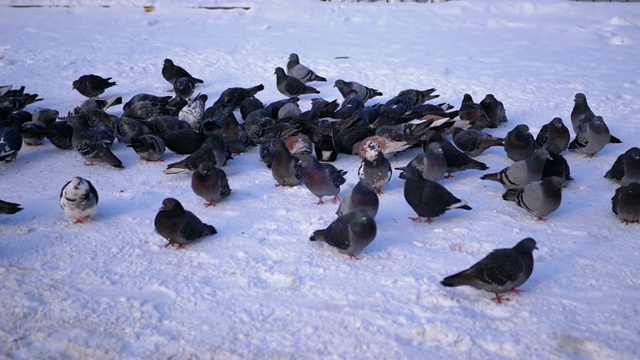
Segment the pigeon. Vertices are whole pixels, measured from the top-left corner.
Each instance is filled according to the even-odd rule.
[[[302,167],[298,158],[291,154],[284,141],[280,139],[275,139],[272,144],[273,150],[273,157],[271,167],[272,176],[277,182],[276,186],[288,186],[292,187],[300,184],[303,174]]]
[[[247,151],[248,147],[256,145],[250,139],[246,130],[243,125],[238,122],[233,112],[228,112],[224,117],[222,125],[220,130],[224,139],[228,144],[232,153],[237,154]]]
[[[640,182],[640,148],[636,147],[632,147],[624,153],[618,156],[611,168],[606,173],[604,177],[611,180],[615,181],[624,186],[628,185],[632,182]]]
[[[339,79],[334,82],[334,87],[336,87],[345,100],[351,93],[355,91],[360,99],[365,103],[369,100],[375,97],[384,95],[383,93],[375,89],[366,86],[354,81],[346,81]]]
[[[198,94],[194,99],[180,110],[178,114],[178,119],[186,122],[190,125],[192,129],[198,129],[202,121],[206,102],[208,98],[206,94]]]
[[[205,162],[209,162],[213,165],[219,167],[223,167],[231,156],[222,139],[215,135],[210,135],[204,142],[199,149],[182,160],[168,165],[166,170],[162,171],[166,174],[173,174],[182,173],[195,170],[199,165]]]
[[[406,89],[399,92],[396,98],[403,98],[403,100],[410,109],[423,104],[425,102],[439,97],[439,95],[432,95],[437,90],[434,88],[424,90],[410,89]]]
[[[110,165],[116,168],[124,168],[120,159],[113,154],[96,128],[91,128],[86,121],[79,117],[75,116],[68,120],[73,129],[72,142],[73,147],[79,152],[82,157],[86,160],[85,165],[89,166],[94,165],[94,162],[102,162]]]
[[[195,194],[207,201],[206,207],[215,206],[215,202],[218,202],[229,195],[231,191],[226,173],[223,170],[216,167],[209,162],[204,162],[198,166],[192,175],[191,186]]]
[[[23,209],[20,204],[10,202],[2,200],[0,200],[0,214],[10,214],[8,215],[14,214],[23,210]]]
[[[564,124],[561,118],[556,117],[548,123],[542,126],[535,140],[538,146],[547,148],[551,145],[557,145],[562,153],[567,149],[570,139],[570,134],[568,128]]]
[[[22,147],[23,139],[20,131],[12,127],[0,127],[0,161],[11,162],[15,160],[18,154]]]
[[[300,79],[304,83],[312,82],[316,81],[325,82],[328,80],[327,79],[318,75],[313,71],[306,66],[300,63],[299,57],[296,53],[291,53],[287,65],[287,75]]]
[[[22,137],[24,144],[28,146],[34,146],[41,145],[45,137],[46,130],[47,126],[45,123],[37,121],[30,121],[23,124],[20,129],[20,133]]]
[[[219,97],[214,103],[214,105],[222,105],[228,107],[230,107],[234,110],[240,107],[243,102],[247,99],[252,98],[260,91],[264,90],[264,84],[260,84],[250,88],[232,87],[227,89],[222,92]],[[259,107],[262,108],[263,106]]]
[[[126,144],[130,144],[133,138],[135,138],[151,133],[151,131],[144,122],[131,118],[126,117],[122,117],[117,119],[113,127],[117,138],[119,142]]]
[[[284,95],[291,98],[306,94],[316,94],[321,93],[316,89],[307,85],[299,79],[291,76],[286,75],[284,69],[280,67],[275,68],[276,79],[276,83],[278,91]]]
[[[131,142],[128,146],[134,149],[135,152],[139,155],[141,159],[148,161],[164,161],[160,159],[166,150],[165,143],[163,139],[155,135],[148,134],[136,138],[132,138]]]
[[[116,85],[116,82],[109,81],[113,78],[103,78],[100,76],[92,74],[80,76],[77,80],[73,81],[72,85],[74,89],[84,96],[88,98],[94,98],[98,96],[103,93],[106,89]]]
[[[611,200],[612,204],[612,211],[620,220],[626,224],[632,223],[640,221],[640,182],[632,182],[627,185],[619,186]]]
[[[508,121],[504,107],[503,103],[496,99],[493,94],[486,94],[485,97],[479,104],[482,109],[486,114],[489,119],[489,122],[497,126]]]
[[[424,179],[427,179],[436,182],[442,180],[444,175],[447,171],[447,162],[440,143],[436,142],[432,142],[424,146],[424,151],[415,156],[406,166],[415,168],[419,170]],[[400,170],[400,168],[396,168],[396,170]]]
[[[340,216],[330,224],[327,228],[314,231],[310,239],[312,241],[323,241],[333,247],[337,248],[339,252],[348,255],[350,259],[359,259],[356,255],[363,251],[374,239],[377,233],[377,227],[374,218],[370,216],[364,208],[360,208],[356,210]]]
[[[519,161],[528,158],[535,150],[538,146],[533,136],[529,131],[529,127],[525,124],[520,124],[515,126],[512,130],[508,132],[504,139],[504,149],[507,155],[507,157],[513,161]]]
[[[546,216],[550,214],[559,208],[562,199],[561,190],[564,183],[564,179],[557,177],[549,177],[541,181],[536,181],[528,184],[519,190],[508,190],[503,194],[502,198],[507,201],[513,201],[518,206],[524,209],[536,217],[540,221],[544,221]]]
[[[445,178],[453,177],[452,173],[470,169],[482,170],[486,170],[489,168],[486,164],[476,160],[467,155],[463,152],[459,150],[448,140],[442,137],[438,132],[429,130],[425,135],[426,140],[423,146],[427,147],[431,142],[438,142],[441,146],[446,162],[447,167],[446,172],[448,173]]]
[[[139,102],[145,102],[156,103],[162,105],[168,105],[173,96],[158,96],[150,94],[145,93],[141,93],[135,95],[128,101],[123,105],[123,110],[126,111],[130,108],[135,104]]]
[[[373,187],[373,184],[367,179],[360,179],[358,183],[348,192],[342,198],[338,209],[336,213],[339,216],[343,215],[361,208],[365,210],[370,217],[375,218],[379,208],[379,199]]]
[[[97,207],[99,200],[98,192],[91,182],[81,177],[75,177],[62,187],[59,197],[59,202],[65,216],[76,224],[82,223],[88,220],[97,213]]]
[[[574,140],[568,146],[569,149],[577,149],[588,157],[593,157],[609,143],[610,137],[611,137],[609,129],[601,116],[596,116],[585,124],[584,128],[579,132]]]
[[[340,186],[345,183],[346,179],[344,177],[348,171],[340,170],[331,164],[325,163],[320,163],[317,158],[310,154],[300,156],[300,161],[303,171],[302,182],[313,194],[319,198],[315,205],[320,205],[324,203],[323,196],[333,196],[333,203],[336,203],[339,199],[338,195],[340,191]]]
[[[443,186],[436,182],[424,178],[418,169],[411,167],[399,168],[402,172],[399,177],[405,180],[404,191],[404,196],[406,201],[417,214],[417,217],[410,217],[413,221],[422,222],[422,217],[427,218],[425,221],[429,224],[433,222],[432,218],[437,217],[452,209],[460,209],[469,210],[473,209],[465,202],[456,197]]]
[[[580,133],[595,116],[595,115],[587,103],[586,96],[580,92],[575,95],[574,101],[575,103],[571,113],[571,119],[573,130],[576,135]],[[608,143],[621,143],[621,140],[611,134]]]
[[[177,154],[192,154],[200,148],[206,139],[206,136],[197,131],[189,129],[177,129],[164,134],[163,139],[167,148]]]
[[[521,189],[526,185],[532,182],[541,180],[544,167],[546,161],[549,157],[549,152],[545,149],[537,149],[528,159],[518,161],[496,173],[485,174],[480,179],[500,182],[506,190]]]
[[[335,131],[334,127],[335,123],[334,119],[329,118],[319,119],[319,125],[312,134],[313,143],[317,159],[321,161],[332,162],[336,160],[339,153],[338,149],[338,145],[335,138]]]
[[[171,59],[165,59],[162,70],[161,70],[163,78],[172,85],[176,79],[181,78],[189,78],[192,82],[201,84],[205,81],[194,77],[188,72],[183,68],[177,65],[175,65]]]
[[[68,150],[73,149],[72,140],[73,129],[67,121],[55,121],[47,126],[45,133],[46,138],[57,148],[63,150]]]
[[[466,130],[459,127],[453,128],[453,140],[455,145],[466,154],[472,157],[476,157],[490,147],[497,146],[504,146],[504,138],[495,137],[480,130],[471,128]]]
[[[59,111],[53,109],[45,108],[40,108],[33,112],[32,119],[33,121],[37,121],[48,125],[57,120],[59,115]]]
[[[396,154],[405,150],[411,147],[415,144],[402,140],[395,141],[382,136],[374,135],[366,138],[358,142],[353,145],[353,154],[358,154],[361,158],[365,158],[366,148],[366,144],[372,141],[377,143],[380,147],[385,157],[389,158]]]
[[[459,109],[459,116],[460,120],[468,121],[473,127],[477,129],[490,128],[496,128],[497,124],[492,122],[486,113],[480,105],[474,102],[472,96],[469,94],[465,93]]]
[[[188,101],[195,91],[196,83],[191,79],[187,77],[180,77],[175,79],[173,83],[173,89],[177,97],[184,99]]]
[[[570,169],[569,165],[567,161],[562,155],[559,146],[555,144],[551,144],[546,147],[549,153],[549,158],[545,162],[542,175],[542,180],[543,180],[549,177],[556,176],[562,179],[565,183],[569,181],[574,179],[571,176]]]
[[[71,112],[68,116],[75,116],[94,111],[105,111],[110,107],[122,104],[122,96],[114,95],[104,100],[96,98],[91,98],[84,101]]]
[[[204,223],[195,215],[192,212],[185,210],[181,203],[174,198],[167,198],[163,200],[162,205],[154,220],[154,226],[156,231],[169,242],[164,246],[166,247],[175,245],[180,248],[197,240],[205,236],[217,234],[217,231],[214,226]]]
[[[365,144],[365,156],[360,165],[358,172],[359,178],[365,180],[369,183],[373,184],[373,187],[378,195],[383,194],[382,190],[386,187],[389,181],[391,180],[392,172],[391,164],[384,155],[379,145],[375,142],[369,142]]]
[[[509,292],[522,293],[516,288],[528,280],[533,270],[534,262],[532,251],[537,248],[537,244],[535,240],[531,238],[525,238],[517,243],[513,248],[498,249],[494,250],[485,257],[471,267],[456,274],[444,278],[441,282],[442,286],[453,287],[465,285],[481,290],[495,293],[494,300],[499,303],[503,301],[508,301],[509,299],[499,295],[498,293]]]

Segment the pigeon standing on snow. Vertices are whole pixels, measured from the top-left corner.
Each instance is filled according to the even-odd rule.
[[[479,103],[480,106],[484,111],[489,119],[491,124],[495,124],[497,126],[508,121],[503,103],[496,99],[493,94],[486,94],[484,99]]]
[[[279,92],[288,97],[294,97],[305,94],[316,94],[321,93],[316,89],[307,85],[299,79],[292,76],[287,76],[283,68],[278,67],[275,69],[276,79],[276,85]]]
[[[507,190],[516,189],[520,189],[532,182],[542,180],[542,174],[546,160],[549,158],[549,154],[547,150],[542,148],[535,151],[531,156],[526,159],[515,162],[510,166],[503,169],[499,172],[495,173],[486,174],[481,177],[482,180],[488,180],[500,182]]]
[[[276,186],[296,186],[300,184],[303,174],[302,167],[297,157],[291,154],[284,141],[280,139],[276,139],[272,142],[273,152],[271,167],[272,176],[277,182]]]
[[[570,141],[570,134],[568,128],[564,124],[561,118],[557,117],[546,124],[542,126],[535,139],[538,146],[547,148],[551,145],[557,145],[561,152],[566,150]]]
[[[628,185],[632,182],[640,182],[640,148],[636,147],[632,147],[624,153],[618,156],[618,157],[612,166],[607,172],[604,177],[617,182],[624,186]]]
[[[7,214],[11,215],[23,210],[23,209],[20,204],[10,202],[2,200],[0,200],[0,214]]]
[[[160,159],[166,150],[165,143],[163,139],[155,135],[148,134],[135,138],[131,138],[131,144],[126,145],[134,149],[135,152],[139,155],[141,159],[148,161],[162,161]]]
[[[0,127],[0,161],[11,162],[15,160],[18,154],[22,147],[23,141],[22,136],[18,130],[11,127]]]
[[[79,177],[74,177],[71,181],[67,182],[62,188],[59,197],[59,203],[64,212],[65,216],[76,224],[86,222],[97,213],[97,207],[99,199],[98,192],[90,181]]]
[[[192,175],[191,186],[195,194],[207,201],[206,207],[215,206],[215,203],[228,196],[231,191],[226,173],[221,169],[214,166],[209,162],[204,162],[198,166]]]
[[[426,222],[429,223],[433,222],[432,218],[439,216],[451,209],[461,209],[470,210],[472,209],[466,202],[459,199],[452,194],[443,186],[433,181],[424,179],[418,169],[411,167],[406,167],[398,169],[404,171],[400,174],[400,178],[405,180],[404,191],[404,195],[405,199],[418,216],[409,218],[415,221],[422,221],[422,217],[427,217]]]
[[[180,110],[178,114],[178,119],[186,122],[190,125],[191,129],[198,130],[202,121],[205,108],[206,102],[208,98],[206,94],[198,94],[194,99]]]
[[[194,77],[188,72],[183,68],[179,66],[174,64],[174,62],[170,59],[165,59],[164,61],[162,70],[161,70],[163,78],[168,82],[173,85],[176,79],[181,78],[189,78],[192,82],[201,84],[205,81]]]
[[[347,172],[336,168],[333,164],[324,163],[320,163],[317,158],[310,154],[305,154],[300,156],[300,162],[303,170],[302,183],[320,200],[315,204],[320,205],[324,203],[322,198],[325,196],[333,196],[333,204],[339,200],[338,195],[340,191],[340,187],[347,180],[343,177]]]
[[[459,119],[467,121],[476,129],[492,128],[496,128],[498,124],[495,124],[491,121],[486,113],[480,105],[474,102],[473,97],[469,94],[465,93],[462,100],[459,111]]]
[[[469,268],[456,274],[444,278],[441,282],[442,286],[453,287],[465,285],[481,290],[495,293],[494,300],[500,303],[509,299],[499,295],[498,293],[509,292],[514,292],[518,294],[522,291],[516,288],[526,282],[529,278],[533,270],[534,265],[534,261],[532,253],[537,247],[536,241],[531,238],[526,238],[517,243],[513,248],[503,249],[497,249],[493,251],[481,260]]]
[[[84,96],[88,98],[93,98],[98,96],[103,93],[106,89],[116,85],[116,82],[109,81],[113,78],[103,78],[100,76],[92,74],[80,76],[77,80],[73,81],[72,85],[74,89]]]
[[[570,149],[577,149],[588,157],[592,157],[609,143],[611,136],[609,129],[601,116],[595,116],[593,119],[589,120],[568,147]]]
[[[513,201],[518,206],[524,209],[536,217],[541,221],[545,220],[544,217],[550,214],[559,208],[562,199],[561,190],[565,180],[558,177],[550,177],[543,180],[530,183],[526,185],[520,190],[508,190],[503,194],[502,198],[507,201]]]
[[[519,161],[528,158],[538,147],[533,136],[529,131],[529,127],[525,124],[520,124],[515,126],[512,130],[507,133],[504,140],[504,149],[508,158],[514,161]]]
[[[334,85],[345,99],[353,92],[355,91],[360,99],[365,102],[374,97],[381,96],[384,94],[379,91],[361,84],[354,81],[346,81],[339,79],[335,81]]]
[[[361,208],[365,209],[368,214],[373,218],[376,216],[379,208],[379,199],[373,187],[373,184],[366,179],[361,179],[342,199],[339,207],[336,213],[339,216],[343,215]]]
[[[358,172],[359,179],[363,179],[372,184],[377,194],[382,194],[382,190],[386,187],[392,176],[392,170],[391,165],[387,158],[384,155],[379,145],[375,142],[369,142],[365,144],[365,156],[360,165]]]
[[[181,77],[176,79],[173,83],[173,89],[177,97],[184,99],[188,101],[195,91],[196,83],[192,79],[185,77]]]
[[[447,172],[447,162],[441,146],[439,142],[432,142],[425,146],[424,147],[424,151],[420,153],[409,162],[406,167],[412,167],[417,168],[425,179],[437,182],[443,179],[444,174]]]
[[[640,221],[640,182],[633,182],[627,185],[619,187],[612,198],[612,211],[618,218],[626,224],[632,223]]]
[[[361,208],[340,216],[330,224],[327,228],[314,231],[310,239],[312,241],[323,241],[332,246],[338,249],[341,253],[346,254],[353,259],[357,259],[356,255],[366,248],[374,239],[377,233],[377,227],[374,218],[369,215],[365,209]]]
[[[96,162],[104,162],[116,168],[124,168],[120,159],[115,156],[104,141],[100,134],[95,128],[91,128],[85,120],[79,117],[75,116],[68,120],[73,129],[72,142],[73,147],[79,152],[82,157],[86,160],[85,165],[91,166]]]
[[[166,247],[174,245],[180,248],[197,240],[205,236],[216,234],[217,230],[211,225],[204,223],[195,215],[191,212],[186,210],[179,201],[173,198],[167,198],[163,200],[162,205],[154,220],[155,230],[169,242],[164,246]]]
[[[575,134],[582,132],[587,125],[595,116],[594,112],[590,108],[587,102],[586,97],[583,93],[576,93],[574,100],[574,106],[571,113],[571,120],[573,129]],[[621,140],[611,134],[608,142],[613,143],[621,143]]]
[[[296,53],[291,53],[287,65],[287,73],[288,75],[299,79],[305,83],[317,81],[326,82],[327,79],[318,75],[313,71],[306,66],[300,63],[299,57]]]
[[[497,137],[495,137],[480,130],[474,129],[463,129],[459,127],[453,128],[453,140],[455,145],[469,156],[474,157],[478,156],[490,147],[497,146],[504,146],[504,139]]]
[[[440,145],[446,161],[448,175],[444,178],[450,178],[452,173],[470,169],[485,170],[489,169],[487,165],[470,157],[458,149],[448,140],[444,138],[437,132],[433,131],[429,131],[425,136],[427,139],[424,144],[430,144],[437,141]]]

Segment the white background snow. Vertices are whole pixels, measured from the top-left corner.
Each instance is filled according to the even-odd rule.
[[[624,143],[607,145],[594,159],[573,152],[565,153],[575,179],[563,192],[562,206],[543,223],[501,197],[501,185],[478,180],[484,171],[464,171],[441,183],[473,207],[472,211],[452,210],[429,224],[411,222],[412,211],[402,196],[403,181],[394,176],[381,199],[377,237],[355,262],[325,244],[309,242],[309,235],[334,220],[337,204],[313,205],[317,199],[304,187],[276,188],[270,172],[258,158],[257,148],[236,157],[225,168],[232,190],[231,196],[210,209],[190,189],[190,175],[164,175],[162,169],[183,157],[167,151],[164,163],[146,163],[122,143],[113,146],[126,169],[121,171],[102,165],[87,167],[77,152],[57,150],[52,144],[23,148],[15,162],[0,164],[0,199],[22,203],[24,211],[0,217],[0,357],[14,359],[189,359],[431,359],[442,358],[549,359],[631,359],[640,357],[640,297],[638,224],[624,225],[611,212],[610,199],[618,185],[602,177],[619,154],[638,144],[640,132],[640,8],[637,4],[572,2],[555,0],[518,1],[502,0],[456,1],[434,4],[343,3],[309,0],[283,1],[155,1],[155,11],[146,13],[137,1],[112,2],[89,0],[47,2],[71,7],[13,8],[19,1],[1,0],[0,85],[22,86],[45,99],[27,108],[48,107],[66,113],[85,99],[70,86],[80,75],[94,73],[118,82],[103,95],[165,94],[170,87],[160,74],[163,58],[170,58],[206,83],[197,90],[209,95],[209,106],[226,87],[266,85],[257,97],[267,104],[283,97],[275,88],[274,67],[285,66],[290,52],[330,82],[316,84],[324,99],[342,99],[333,85],[335,79],[355,80],[385,93],[369,103],[384,102],[405,88],[438,88],[439,100],[458,106],[465,92],[478,101],[491,92],[504,103],[510,122],[490,133],[503,136],[518,123],[527,123],[535,136],[542,125],[559,115],[568,126],[575,92],[585,93],[591,107]],[[526,236],[538,240],[534,270],[521,295],[502,305],[491,300],[492,294],[469,288],[444,288],[438,283],[443,277],[468,267],[495,248],[510,247]],[[220,232],[184,249],[164,248],[165,241],[154,231],[153,219],[164,197],[174,197]],[[89,223],[74,225],[65,220],[57,201],[61,186],[75,175],[91,180],[100,193],[99,214]],[[342,192],[356,184],[359,157],[340,154],[334,165],[349,172]],[[511,164],[501,148],[493,148],[477,158],[495,172]],[[249,5],[250,10],[203,10],[189,5]],[[403,166],[418,152],[417,148],[390,159],[393,166]],[[307,110],[312,96],[303,96],[300,105]],[[121,115],[121,106],[108,111]]]

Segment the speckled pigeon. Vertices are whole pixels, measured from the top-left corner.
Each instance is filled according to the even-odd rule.
[[[132,138],[131,142],[128,146],[134,149],[135,152],[139,155],[141,159],[148,161],[164,161],[160,159],[166,150],[165,143],[163,139],[155,135],[148,134],[136,138]]]
[[[359,178],[367,180],[367,182],[372,184],[377,194],[382,194],[383,190],[391,179],[392,173],[391,164],[384,155],[379,145],[375,142],[369,142],[365,144],[365,156],[360,165],[358,172]]]
[[[73,146],[86,161],[85,165],[91,166],[96,162],[106,163],[116,168],[124,168],[120,159],[114,155],[101,135],[99,129],[90,127],[86,121],[79,117],[75,116],[68,118],[69,123],[73,129],[72,142]]]
[[[59,203],[66,217],[71,220],[76,224],[85,222],[95,215],[98,209],[97,207],[99,200],[98,192],[91,182],[81,177],[75,177],[62,187],[59,197]]]

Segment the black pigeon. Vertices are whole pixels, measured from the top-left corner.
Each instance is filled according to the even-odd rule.
[[[93,98],[98,96],[103,93],[106,89],[116,85],[116,82],[109,81],[113,78],[103,78],[100,76],[92,74],[80,76],[77,80],[73,81],[72,85],[74,89],[84,96],[88,98]]]
[[[229,149],[225,147],[224,141],[219,137],[215,135],[210,135],[201,146],[199,149],[182,160],[174,163],[169,164],[164,172],[166,174],[173,174],[182,173],[195,170],[201,164],[205,162],[209,162],[213,165],[219,167],[223,167],[226,163],[228,159],[231,159]]]
[[[175,79],[173,83],[173,89],[177,97],[184,99],[189,100],[195,91],[196,83],[191,78],[185,77],[180,77]]]
[[[424,179],[418,169],[411,167],[399,168],[402,172],[399,177],[405,180],[404,191],[404,196],[406,201],[417,214],[417,217],[409,217],[414,221],[422,222],[422,217],[427,218],[425,221],[429,224],[433,222],[432,218],[437,217],[452,209],[462,209],[469,210],[473,209],[464,202],[456,197],[443,186],[433,181]]]
[[[333,247],[337,248],[341,253],[346,254],[352,259],[359,259],[355,256],[366,248],[374,239],[377,233],[377,227],[374,218],[369,215],[365,209],[361,208],[340,216],[330,224],[327,228],[314,231],[310,239],[312,241],[323,241]]]
[[[340,191],[340,186],[345,183],[346,179],[344,177],[348,171],[340,170],[331,164],[325,163],[320,163],[317,158],[310,154],[305,154],[300,157],[300,162],[303,169],[303,174],[302,181],[309,191],[319,198],[315,205],[320,205],[324,203],[323,196],[333,196],[333,203],[336,203],[339,199],[338,195]]]
[[[299,56],[295,53],[291,53],[287,65],[287,75],[292,76],[299,79],[305,83],[317,81],[324,82],[328,80],[323,77],[318,75],[313,71],[306,66],[300,63]]]
[[[169,241],[165,247],[174,245],[180,248],[197,240],[205,236],[216,234],[217,230],[211,225],[204,223],[195,215],[191,212],[186,210],[179,201],[173,198],[167,198],[163,200],[162,205],[154,220],[155,230],[164,238]]]
[[[486,164],[472,158],[456,148],[450,141],[442,137],[437,131],[428,131],[425,135],[426,140],[424,147],[433,142],[437,142],[440,143],[446,162],[448,174],[444,177],[447,178],[453,177],[452,173],[471,169],[482,170],[486,170],[489,168]]]
[[[174,62],[170,59],[165,59],[162,70],[162,74],[163,78],[171,84],[173,84],[177,78],[189,78],[192,82],[201,84],[205,81],[194,77],[188,72],[183,68],[179,66],[174,64]]]
[[[205,205],[206,207],[215,206],[215,203],[226,197],[231,193],[231,189],[229,185],[227,175],[223,170],[216,167],[209,162],[203,162],[194,172],[191,181],[191,186],[194,193],[208,202]]]
[[[538,146],[547,148],[551,145],[557,145],[561,153],[566,150],[570,141],[570,134],[568,128],[564,124],[561,118],[557,117],[546,124],[542,126],[535,140]]]
[[[200,132],[188,129],[178,129],[169,132],[164,135],[163,138],[167,148],[177,154],[192,154],[200,148],[206,139],[206,137]]]
[[[439,97],[439,95],[432,94],[437,90],[434,88],[424,90],[412,89],[406,89],[399,92],[396,98],[403,98],[408,108],[411,109],[417,106],[421,105],[425,102]]]
[[[23,139],[20,131],[12,127],[0,127],[0,161],[11,162],[15,160],[18,154],[22,147]]]
[[[277,182],[276,186],[291,186],[289,187],[300,185],[303,173],[302,167],[297,157],[291,154],[284,141],[280,139],[276,139],[272,142],[273,152],[273,157],[271,167],[272,176]]]
[[[375,218],[379,208],[379,198],[375,191],[371,182],[366,179],[360,179],[360,181],[349,191],[344,195],[340,202],[340,205],[336,213],[339,216],[343,215],[361,208],[365,210],[370,217]]]
[[[611,200],[612,204],[612,211],[620,220],[626,224],[632,223],[640,221],[640,182],[633,182],[627,185],[619,187],[615,193]]]
[[[467,121],[476,129],[491,128],[496,128],[497,124],[493,123],[484,110],[480,105],[474,102],[471,95],[465,93],[459,109],[459,119]]]
[[[533,136],[529,131],[529,127],[525,124],[520,124],[515,126],[512,130],[507,133],[504,140],[504,149],[507,155],[507,157],[513,161],[519,161],[528,158],[538,147]]]
[[[23,210],[23,209],[20,204],[10,202],[2,200],[0,200],[0,214],[10,214],[8,215],[14,214]]]
[[[148,134],[136,138],[132,138],[131,142],[128,146],[134,149],[135,152],[139,155],[141,159],[148,161],[164,161],[160,159],[166,150],[166,148],[164,140],[156,135]]]
[[[46,124],[42,122],[36,121],[30,121],[23,124],[20,129],[20,133],[23,139],[24,144],[28,146],[34,146],[41,145],[45,137],[46,129]]]
[[[72,140],[73,129],[67,121],[55,121],[47,126],[45,133],[46,138],[57,148],[63,150],[68,150],[73,149]]]
[[[550,177],[556,176],[562,179],[566,182],[574,179],[571,176],[570,169],[569,165],[566,159],[561,155],[560,147],[555,144],[551,144],[546,147],[549,153],[549,157],[546,161],[543,169],[542,178],[543,180]]]
[[[475,157],[481,154],[490,147],[497,146],[504,146],[504,138],[495,137],[480,130],[471,128],[466,130],[456,126],[452,131],[454,144],[461,150],[471,157]]]
[[[383,93],[375,89],[366,86],[354,81],[346,81],[339,79],[335,81],[334,85],[345,99],[353,92],[357,93],[358,97],[365,103],[371,98],[384,95]]]
[[[234,110],[240,107],[240,106],[245,100],[253,97],[260,91],[264,90],[264,84],[260,84],[250,88],[235,87],[229,88],[225,90],[221,93],[219,97],[213,104],[220,105],[230,107]]]
[[[482,109],[486,114],[489,119],[489,122],[497,127],[497,126],[508,121],[503,103],[497,100],[493,94],[486,94],[485,97],[479,104]]]
[[[509,299],[499,295],[498,293],[509,292],[514,292],[518,294],[522,291],[516,288],[523,284],[529,279],[534,267],[533,250],[538,248],[535,240],[531,238],[525,238],[512,248],[504,249],[497,249],[493,251],[481,260],[469,268],[456,274],[444,278],[441,282],[442,286],[453,287],[465,285],[473,287],[480,290],[484,290],[496,294],[494,300],[500,303]]]
[[[624,186],[628,185],[632,182],[640,182],[640,148],[636,147],[632,147],[622,154],[618,156],[611,168],[606,173],[604,177],[611,180],[615,181]]]
[[[130,108],[135,104],[139,102],[145,102],[156,103],[160,105],[168,105],[170,100],[172,99],[172,96],[158,96],[150,94],[145,93],[141,93],[135,95],[128,101],[123,105],[123,110],[126,111]]]

